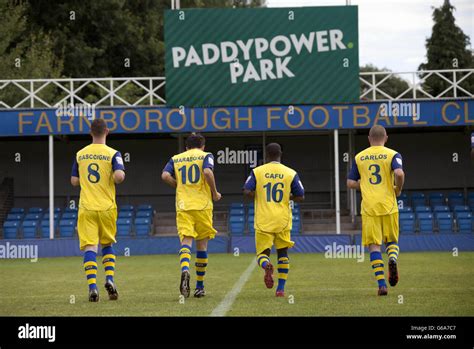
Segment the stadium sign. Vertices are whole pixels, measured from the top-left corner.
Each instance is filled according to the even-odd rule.
[[[124,107],[96,108],[94,117],[105,119],[112,133],[156,133],[205,132],[295,131],[369,128],[375,124],[380,124],[386,127],[400,127],[463,126],[467,125],[474,126],[474,98],[463,100],[435,101],[419,101],[419,112],[415,116],[387,115],[383,110],[381,102],[327,105],[313,105],[242,107],[185,108],[185,109],[162,107]],[[0,136],[15,136],[61,134],[88,134],[91,118],[81,115],[68,115],[57,117],[55,109],[26,109],[24,110],[0,110]]]
[[[338,6],[332,7],[322,7],[259,9],[198,9],[166,11],[165,18],[166,70],[166,99],[169,106],[223,106],[246,105],[297,104],[357,102],[359,97],[358,26],[357,6]]]

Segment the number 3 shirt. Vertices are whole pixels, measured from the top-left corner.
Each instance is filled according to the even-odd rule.
[[[304,188],[296,171],[278,162],[270,162],[252,170],[244,185],[244,189],[255,192],[255,213],[254,228],[263,232],[278,233],[292,228],[292,212],[289,204],[290,198],[290,193],[294,196],[304,196]]]
[[[116,209],[115,190],[115,185],[112,173],[116,170],[125,170],[121,154],[116,150],[104,144],[90,144],[77,152],[73,165],[71,176],[79,177],[81,190],[80,195],[79,207],[88,210],[99,211],[103,211],[111,209]]]
[[[193,148],[182,153],[176,155],[171,158],[163,170],[171,174],[177,180],[176,197],[176,211],[203,210],[212,209],[213,205],[211,191],[209,186],[203,175],[203,170],[206,168],[213,170],[214,164],[214,159],[212,154],[201,150],[197,148]]]
[[[400,154],[394,150],[381,146],[372,146],[357,154],[350,172],[348,178],[355,181],[360,180],[360,185],[362,196],[361,214],[369,216],[379,216],[392,214],[398,212],[398,208],[394,186],[394,170],[398,168],[402,168],[402,158]]]

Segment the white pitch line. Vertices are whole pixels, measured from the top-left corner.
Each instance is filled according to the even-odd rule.
[[[253,258],[251,263],[248,267],[242,274],[239,279],[234,285],[232,289],[228,292],[224,298],[211,313],[210,316],[225,316],[225,315],[231,307],[237,296],[249,278],[252,272],[255,268],[257,264]]]

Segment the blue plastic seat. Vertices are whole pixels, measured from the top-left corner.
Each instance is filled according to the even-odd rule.
[[[61,212],[61,208],[57,207],[54,207],[53,212],[55,213],[59,213]],[[50,209],[49,211],[49,207],[44,211],[47,213],[49,213]]]
[[[28,213],[39,213],[39,214],[43,213],[43,209],[40,207],[31,207],[28,211]]]
[[[140,211],[137,211],[136,217],[139,218],[151,218],[152,214],[152,212],[148,210],[144,210]]]
[[[399,213],[406,213],[413,212],[413,211],[412,207],[408,206],[404,206],[403,208],[399,208]]]
[[[20,225],[20,221],[5,221],[3,225],[4,238],[7,239],[16,239],[18,236],[19,229]]]
[[[448,194],[448,203],[451,208],[453,208],[456,206],[461,206],[465,204],[464,201],[464,197],[462,192],[453,192]]]
[[[11,209],[9,213],[16,214],[23,214],[25,213],[25,209],[23,208],[15,207]]]
[[[449,233],[453,231],[453,217],[451,213],[449,212],[440,212],[435,214],[436,218],[439,232],[442,233]]]
[[[469,206],[465,205],[456,205],[455,207],[454,205],[453,211],[456,212],[471,212],[471,210]]]
[[[419,192],[415,192],[411,194],[411,200],[412,206],[416,207],[417,206],[422,206],[426,205],[426,197],[424,193]]]
[[[79,209],[75,208],[66,207],[64,210],[65,213],[70,212],[76,212],[76,213],[79,211],[77,210]]]
[[[118,214],[118,218],[132,218],[133,216],[133,212],[131,211],[119,211]]]
[[[248,217],[247,225],[249,233],[254,234],[255,234],[254,223],[254,216],[252,215]]]
[[[79,215],[75,212],[66,212],[62,215],[61,219],[66,220],[76,220],[78,216]]]
[[[231,209],[236,208],[242,208],[242,209],[244,208],[244,204],[241,202],[235,202],[231,203],[230,207]]]
[[[456,215],[456,222],[458,230],[461,233],[469,233],[473,232],[474,218],[473,214],[469,212],[457,212]]]
[[[119,207],[119,211],[134,211],[134,206],[132,205],[122,205]]]
[[[32,220],[25,220],[24,222],[23,220],[22,226],[23,238],[28,239],[37,237],[36,236],[36,235],[38,228],[38,221]]]
[[[238,215],[240,216],[232,216],[230,217],[229,222],[230,230],[231,234],[243,234],[245,226],[245,219],[243,215]]]
[[[6,220],[9,221],[20,221],[22,220],[23,216],[22,214],[10,213],[9,213]]]
[[[450,212],[450,208],[447,206],[435,206],[433,211],[436,213],[441,212]]]
[[[429,213],[431,212],[431,208],[428,206],[424,206],[424,205],[422,206],[415,206],[415,212],[417,213],[426,212],[424,213]]]
[[[117,219],[117,235],[120,236],[127,236],[131,234],[132,226],[132,221],[131,217],[127,217],[129,218],[121,218]]]
[[[431,207],[440,206],[444,206],[446,203],[445,197],[443,193],[437,192],[433,192],[428,195],[429,200],[429,203]]]
[[[417,217],[419,225],[419,231],[422,233],[432,233],[434,229],[433,218],[433,217],[432,213],[426,212],[419,212],[418,214],[417,212]]]
[[[29,213],[25,215],[24,220],[25,221],[38,221],[41,217],[41,213]]]
[[[296,234],[300,233],[301,229],[301,223],[300,216],[298,215],[293,215],[292,222],[292,226],[291,233]]]
[[[41,237],[44,238],[49,238],[49,233],[50,235],[49,229],[50,225],[49,224],[49,219],[43,218],[40,225]],[[58,222],[59,221],[55,220],[53,226],[55,231],[57,230]],[[46,217],[46,214],[45,215]]]
[[[53,220],[56,221],[59,219],[60,213],[56,212],[53,215]],[[43,220],[47,220],[49,221],[50,214],[49,213],[45,213],[42,218]]]
[[[230,214],[231,216],[235,216],[244,215],[245,211],[244,212],[244,208],[231,208],[230,210]]]
[[[409,199],[407,194],[406,193],[402,193],[398,198],[397,196],[397,202],[399,209],[402,208],[409,206]]]
[[[136,218],[134,224],[135,228],[135,232],[137,236],[146,236],[150,234],[151,230],[151,219],[149,218]]]
[[[142,204],[137,206],[137,211],[153,211],[153,207],[151,205],[147,204]]]
[[[413,234],[415,231],[415,216],[413,213],[407,212],[406,213],[402,212],[403,213],[399,213],[399,222],[400,232],[406,234]]]
[[[60,237],[73,237],[75,232],[76,221],[71,219],[61,219],[59,222],[59,233]]]

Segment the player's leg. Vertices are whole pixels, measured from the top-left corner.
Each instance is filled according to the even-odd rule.
[[[387,295],[387,287],[384,272],[384,264],[381,252],[382,236],[383,229],[381,217],[375,216],[364,216],[362,218],[362,238],[364,246],[368,246],[371,264],[373,270],[378,284],[378,295]]]
[[[396,286],[399,280],[398,263],[399,248],[398,243],[399,233],[399,229],[398,212],[390,215],[384,216],[384,228],[386,228],[384,231],[384,239],[386,243],[386,251],[389,260],[388,264],[388,268],[389,274],[388,278],[390,286]]]
[[[189,297],[190,293],[190,274],[189,270],[191,258],[191,250],[192,246],[193,238],[188,236],[186,236],[181,239],[181,247],[179,251],[180,266],[181,270],[180,288],[180,292],[185,298]]]
[[[278,267],[277,265],[278,273],[278,285],[276,291],[276,297],[284,297],[285,293],[284,292],[290,266],[288,254],[288,249],[294,246],[294,242],[291,239],[291,230],[289,229],[275,235],[275,246],[277,250],[278,260]]]
[[[278,261],[278,284],[276,292],[276,296],[279,297],[284,297],[284,291],[286,282],[288,275],[289,269],[290,267],[288,255],[288,248],[283,248],[281,249],[277,249]]]
[[[79,209],[78,216],[78,234],[80,245],[80,249],[84,251],[83,264],[89,289],[89,301],[94,302],[99,301],[99,295],[97,287],[97,255],[99,239],[99,230],[96,212]]]
[[[256,249],[257,255],[257,262],[260,267],[265,271],[264,278],[264,282],[267,288],[273,288],[274,283],[273,276],[273,272],[274,268],[270,261],[270,254],[274,239],[274,234],[266,233],[256,229],[255,232]]]
[[[102,262],[105,272],[106,278],[104,286],[109,296],[109,300],[118,300],[118,291],[114,280],[116,261],[116,255],[112,245],[115,243],[116,230],[117,210],[115,209],[110,210],[97,213],[100,225],[99,233],[100,243],[102,247]]]
[[[191,258],[191,250],[193,241],[196,236],[194,225],[195,227],[194,219],[190,211],[178,211],[176,218],[178,233],[180,240],[181,246],[179,252],[179,258],[181,271],[180,284],[179,288],[180,294],[187,298],[190,294],[190,274],[189,270]]]
[[[217,232],[213,226],[213,210],[202,210],[200,211],[193,211],[192,213],[195,222],[196,244],[197,251],[196,256],[196,261],[195,265],[196,269],[196,288],[194,293],[194,297],[199,298],[206,295],[204,288],[204,280],[208,262],[208,253],[207,251],[208,241],[214,238]]]
[[[118,300],[118,293],[116,285],[114,280],[115,268],[116,255],[112,245],[107,246],[102,246],[102,261],[106,277],[105,286],[104,286],[107,291],[109,295],[110,300]]]
[[[378,296],[387,295],[387,287],[385,279],[384,270],[384,264],[381,251],[381,245],[371,244],[373,245],[369,245],[370,259],[373,270],[379,287]]]
[[[196,240],[196,248],[197,248],[195,265],[196,271],[196,288],[194,293],[194,297],[198,298],[202,297],[206,295],[204,287],[204,281],[207,267],[208,263],[208,257],[207,248],[209,239],[206,238],[201,240]]]
[[[84,254],[83,263],[86,276],[89,288],[89,302],[99,302],[99,295],[97,287],[97,253],[98,245],[86,245],[84,248]]]

